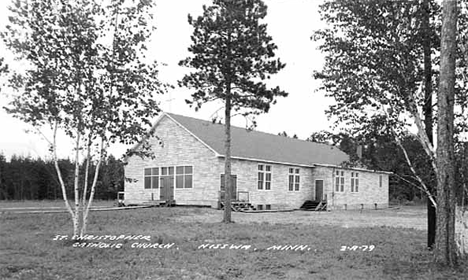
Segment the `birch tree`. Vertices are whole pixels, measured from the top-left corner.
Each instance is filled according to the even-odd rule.
[[[321,6],[322,17],[331,27],[315,32],[313,39],[321,41],[321,50],[326,53],[326,62],[323,70],[316,73],[315,77],[322,80],[322,89],[336,100],[336,104],[330,107],[328,114],[335,119],[337,124],[354,136],[377,130],[384,134],[393,135],[395,142],[403,152],[410,169],[431,202],[440,214],[438,192],[423,179],[419,171],[414,168],[413,160],[400,140],[409,133],[408,127],[415,127],[414,135],[429,158],[434,175],[439,180],[443,174],[436,149],[432,140],[434,120],[432,114],[437,115],[440,104],[432,102],[433,91],[437,91],[442,84],[438,82],[438,71],[433,71],[439,67],[440,38],[441,10],[438,2],[429,0],[411,1],[342,1],[328,1]],[[466,82],[460,73],[466,73],[466,66],[457,55],[461,47],[453,40],[454,45],[458,47],[452,54],[457,63],[453,78],[458,81],[454,85],[454,94],[453,101],[458,122],[456,128],[457,133],[466,131],[466,96]],[[428,233],[428,246],[431,247],[434,240],[439,247],[437,235],[441,231],[450,233],[450,226],[442,219],[437,219],[437,233],[435,237]],[[432,226],[429,218],[429,230],[435,230]],[[448,263],[453,263],[450,258],[443,259]],[[444,141],[440,143],[451,144]],[[438,248],[436,254],[440,254]]]
[[[105,1],[83,0],[70,1],[48,0],[16,0],[10,8],[12,15],[6,28],[1,34],[6,46],[15,54],[16,59],[25,61],[28,66],[25,71],[10,72],[9,87],[18,93],[6,109],[11,114],[29,124],[48,141],[65,204],[73,223],[73,235],[81,236],[85,233],[89,213],[95,192],[100,167],[110,145],[117,142],[128,144],[136,142],[151,125],[151,119],[158,115],[159,109],[153,94],[164,93],[164,88],[157,78],[156,62],[147,62],[144,57],[147,41],[153,29],[151,25],[153,5],[151,1]],[[73,140],[74,146],[73,150],[75,170],[73,183],[74,195],[72,203],[67,195],[65,181],[60,168],[57,150],[60,144],[57,140],[58,133],[63,133]],[[93,161],[96,166],[94,175],[90,174],[90,166]],[[84,170],[80,170],[80,164],[84,164]],[[79,182],[83,176],[83,184]]]
[[[188,103],[199,109],[204,103],[216,100],[222,100],[224,104],[225,138],[225,189],[224,222],[231,223],[231,138],[230,134],[231,120],[231,113],[236,112],[246,116],[252,114],[257,114],[268,111],[271,105],[275,103],[275,97],[287,96],[287,94],[278,87],[269,89],[264,81],[286,66],[274,57],[277,46],[272,41],[272,37],[267,34],[267,25],[262,22],[267,13],[267,6],[260,0],[215,0],[212,6],[203,6],[203,15],[195,18],[189,15],[188,20],[189,24],[193,26],[192,44],[188,50],[194,55],[181,61],[180,65],[194,69],[196,71],[187,75],[179,82],[181,86],[196,89]]]
[[[408,154],[401,142],[407,132],[406,127],[413,125],[417,128],[416,136],[430,159],[431,166],[435,171],[435,159],[432,138],[432,115],[433,105],[432,98],[436,75],[432,70],[432,65],[437,58],[430,55],[439,51],[439,37],[436,31],[438,4],[430,0],[397,2],[376,0],[363,2],[340,0],[342,1],[328,1],[321,6],[322,19],[330,24],[329,28],[316,31],[312,39],[322,41],[320,49],[327,54],[324,70],[316,73],[315,77],[322,80],[322,88],[337,101],[327,113],[351,135],[365,137],[367,132],[376,130],[392,135],[404,154]],[[414,171],[414,176],[424,189],[429,201],[428,210],[428,248],[433,246],[435,232],[435,217],[434,213],[435,199],[432,194],[435,187],[424,182],[414,168],[410,168]],[[406,157],[408,165],[412,166],[411,158]]]

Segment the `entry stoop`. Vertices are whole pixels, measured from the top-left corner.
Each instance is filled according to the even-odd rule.
[[[300,208],[301,210],[308,211],[326,211],[327,209],[327,205],[326,201],[318,201],[306,200]]]

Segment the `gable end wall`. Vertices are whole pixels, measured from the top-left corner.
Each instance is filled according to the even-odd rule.
[[[217,201],[219,182],[213,171],[217,169],[217,159],[214,153],[198,140],[183,128],[165,115],[157,125],[153,134],[157,136],[161,141],[161,146],[158,139],[154,137],[150,137],[149,141],[155,155],[154,159],[148,158],[142,159],[136,155],[128,159],[128,164],[125,168],[125,177],[135,179],[138,181],[130,183],[126,182],[125,187],[125,200],[134,203],[141,203],[153,200],[159,200],[160,194],[159,189],[144,189],[144,169],[152,167],[187,166],[193,166],[193,188],[188,188],[184,189],[174,188],[174,197],[176,204],[183,205],[200,205],[213,206]]]

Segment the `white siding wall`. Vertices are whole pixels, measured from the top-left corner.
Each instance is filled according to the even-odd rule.
[[[388,206],[388,174],[359,171],[359,193],[350,193],[351,170],[345,168],[345,191],[341,193],[334,190],[334,168],[328,167],[319,167],[310,168],[233,159],[232,165],[232,174],[237,176],[237,191],[248,191],[250,201],[254,206],[270,204],[272,209],[297,209],[307,200],[315,200],[315,180],[324,180],[324,193],[328,200],[329,209],[348,209],[361,208],[361,204],[366,208],[373,208],[376,202],[379,208]],[[137,180],[131,183],[125,182],[125,199],[134,203],[139,203],[153,199],[159,200],[159,189],[144,189],[144,169],[152,167],[183,166],[193,166],[193,189],[182,189],[174,188],[174,198],[179,205],[203,205],[217,207],[220,185],[220,175],[224,173],[224,159],[215,157],[214,153],[184,129],[167,117],[163,117],[158,124],[154,133],[159,139],[153,137],[149,139],[155,153],[155,158],[142,159],[136,156],[129,158],[128,164],[125,168],[125,177]],[[258,164],[271,165],[272,171],[272,177],[271,190],[258,190]],[[300,168],[300,191],[289,191],[289,168]],[[379,176],[383,176],[382,187],[379,187]],[[160,138],[162,145],[158,144]]]
[[[329,181],[327,192],[329,209],[374,209],[377,205],[377,208],[387,208],[389,201],[389,187],[388,174],[367,171],[344,169],[326,168],[332,177]],[[335,170],[344,171],[344,191],[342,192],[335,190]],[[351,172],[357,172],[359,175],[358,192],[351,192]],[[382,177],[382,185],[379,184],[380,176]]]
[[[162,145],[159,145],[159,140],[153,137],[149,140],[154,150],[155,159],[145,158],[144,160],[137,156],[130,157],[128,165],[125,168],[125,177],[138,180],[132,183],[125,182],[125,199],[134,202],[142,202],[151,200],[152,196],[155,200],[159,200],[159,189],[144,189],[144,168],[186,165],[193,166],[193,188],[189,189],[182,189],[174,188],[174,197],[177,204],[186,205],[211,205],[213,201],[217,201],[218,179],[213,169],[217,169],[217,161],[215,154],[184,129],[167,117],[163,117],[157,126],[154,133],[162,141]]]
[[[312,195],[312,172],[310,168],[301,167],[278,164],[273,164],[260,162],[240,160],[234,160],[232,166],[232,174],[237,176],[237,185],[238,191],[249,191],[250,201],[254,206],[263,205],[264,209],[266,204],[271,205],[271,209],[297,209],[303,204],[305,200],[311,199]],[[268,165],[271,166],[272,181],[270,190],[258,190],[258,164]],[[300,186],[299,191],[289,191],[289,168],[299,168],[300,172]],[[223,159],[219,160],[221,167],[223,163]],[[221,172],[224,172],[224,167],[222,167]]]

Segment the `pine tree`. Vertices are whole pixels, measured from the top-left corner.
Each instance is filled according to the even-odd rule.
[[[194,105],[197,110],[206,102],[217,100],[222,100],[224,104],[225,142],[225,187],[224,222],[231,223],[231,132],[231,115],[234,110],[245,116],[269,111],[270,105],[275,103],[275,98],[280,96],[284,97],[288,95],[278,87],[269,89],[264,81],[286,66],[278,60],[274,58],[277,47],[267,33],[267,25],[261,22],[267,14],[267,6],[260,0],[215,0],[212,6],[203,6],[203,15],[195,19],[189,15],[188,20],[189,24],[193,26],[192,44],[188,50],[194,55],[181,61],[180,65],[197,70],[187,75],[180,81],[180,85],[195,89],[189,104]]]

